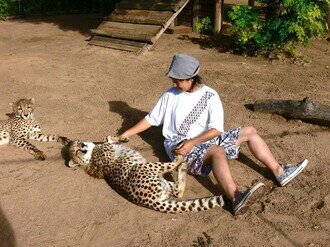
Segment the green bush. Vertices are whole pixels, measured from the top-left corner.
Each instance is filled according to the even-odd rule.
[[[76,0],[74,1],[64,0],[5,0],[0,0],[0,17],[4,17],[14,15],[43,14],[47,12],[57,11],[64,12],[76,11],[85,12],[102,12],[106,13],[112,11],[115,5],[120,0]]]
[[[1,18],[5,17],[11,13],[15,14],[18,13],[19,4],[18,0],[0,0],[0,18]]]
[[[262,53],[266,55],[272,52],[286,52],[292,55],[296,54],[296,48],[299,43],[307,47],[310,42],[313,39],[322,37],[327,32],[328,28],[325,18],[325,6],[329,6],[330,0],[320,0],[316,1],[308,0],[284,0],[279,13],[267,16],[264,19],[260,18],[260,13],[248,6],[234,6],[229,13],[229,17],[232,23],[231,31],[234,37],[236,46],[236,51],[248,54],[253,54]],[[259,2],[265,2],[264,0]]]
[[[201,22],[196,23],[195,22],[194,27],[198,33],[203,34],[209,35],[213,33],[213,24],[210,18],[208,17],[206,17],[201,19]]]

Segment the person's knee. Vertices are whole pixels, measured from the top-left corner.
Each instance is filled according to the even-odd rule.
[[[205,156],[206,159],[204,160],[211,161],[217,159],[226,159],[226,152],[224,148],[220,146],[216,145],[210,146],[206,153]]]
[[[244,126],[243,128],[242,126],[238,139],[237,144],[239,147],[242,143],[251,141],[253,139],[258,136],[258,133],[256,129],[252,126]]]
[[[242,127],[242,133],[245,135],[250,137],[253,136],[257,135],[258,133],[256,128],[252,126],[246,126]]]
[[[214,158],[223,159],[221,158],[226,158],[226,152],[224,148],[220,146],[214,146],[212,151],[212,155]]]

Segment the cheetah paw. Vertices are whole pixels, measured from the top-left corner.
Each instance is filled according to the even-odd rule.
[[[127,143],[129,140],[130,139],[126,137],[121,135],[117,136],[119,135],[114,135],[116,136],[107,136],[105,139],[105,141],[111,144],[122,143]]]
[[[175,158],[175,162],[177,163],[181,163],[180,164],[184,162],[184,159],[182,155],[177,155]]]

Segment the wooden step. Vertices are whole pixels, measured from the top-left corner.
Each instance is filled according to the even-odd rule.
[[[100,46],[110,48],[128,51],[132,52],[136,52],[138,53],[141,49],[147,45],[147,43],[142,42],[138,42],[129,40],[117,39],[107,37],[99,36],[95,36],[90,40],[89,44],[92,45]]]
[[[164,11],[142,10],[132,9],[134,10],[115,9],[107,19],[108,21],[117,22],[131,23],[138,24],[162,25],[168,21],[174,13],[170,11]]]
[[[131,0],[121,0],[116,6],[117,9],[135,9],[146,10],[167,11],[171,11],[175,12],[179,10],[180,8],[187,0],[145,0],[141,1]]]
[[[131,40],[148,42],[149,43],[153,43],[157,40],[155,37],[159,32],[161,30],[161,26],[149,25],[136,24],[116,22],[105,21],[96,29],[91,30],[93,34],[115,38]]]

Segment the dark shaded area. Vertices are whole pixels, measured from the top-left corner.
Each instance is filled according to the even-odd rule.
[[[69,165],[68,165],[70,160],[69,149],[70,142],[69,144],[63,147],[62,147],[61,151],[61,155],[64,160],[65,164],[65,166],[69,167]]]
[[[31,0],[22,0],[18,1],[9,1],[3,5],[3,9],[0,9],[0,16],[5,17],[5,19],[15,19],[12,21],[19,21],[37,24],[42,23],[52,23],[64,31],[68,30],[81,32],[83,34],[89,34],[89,30],[96,28],[100,25],[104,18],[112,13],[116,7],[116,4],[121,0],[94,0],[90,1],[80,0],[71,1],[63,0],[56,1],[44,0],[35,1]]]
[[[75,15],[61,15],[47,16],[43,16],[39,15],[19,18],[11,20],[17,22],[26,22],[34,24],[51,23],[57,26],[64,31],[76,31],[84,35],[91,35],[90,29],[97,28],[102,21],[104,16],[100,14],[77,14]]]
[[[244,104],[245,108],[251,111],[254,111],[254,104],[245,104],[245,106]]]
[[[222,195],[226,194],[224,192],[218,184],[214,184],[212,180],[211,180],[209,176],[205,177],[201,176],[194,176],[197,181],[204,187],[210,191],[213,195]]]
[[[15,116],[15,114],[13,113],[6,113],[5,115],[10,118]]]
[[[118,134],[122,134],[125,131],[133,126],[146,116],[149,112],[142,111],[134,108],[130,106],[125,102],[121,101],[109,101],[109,111],[117,113],[123,118],[122,126],[117,130]],[[147,130],[139,134],[138,134],[144,141],[150,145],[153,151],[153,154],[157,157],[162,161],[168,161],[169,159],[165,151],[163,144],[164,137],[162,135],[162,131],[161,127],[152,127]]]
[[[59,13],[64,13],[68,14],[73,13],[108,13],[112,11],[117,3],[122,0],[88,0],[90,1],[82,0],[76,0],[72,1],[64,0],[59,0],[55,1],[51,0],[6,0],[2,2],[2,8],[0,14],[7,16],[18,15],[44,14]]]
[[[242,163],[246,165],[257,172],[261,175],[266,178],[274,181],[274,183],[277,183],[273,175],[269,169],[265,167],[262,167],[257,164],[251,159],[246,155],[244,153],[240,152],[237,160]]]
[[[14,232],[9,221],[6,218],[1,208],[0,209],[0,246],[3,247],[12,247],[16,246],[16,241],[15,237]]]
[[[178,38],[178,39],[183,40],[189,40],[194,44],[195,44],[199,45],[200,49],[204,50],[209,49],[215,49],[219,52],[222,53],[231,52],[235,52],[235,46],[234,41],[232,37],[229,33],[230,32],[222,32],[221,34],[210,36],[201,35],[200,37],[192,37],[188,35],[183,35]]]

